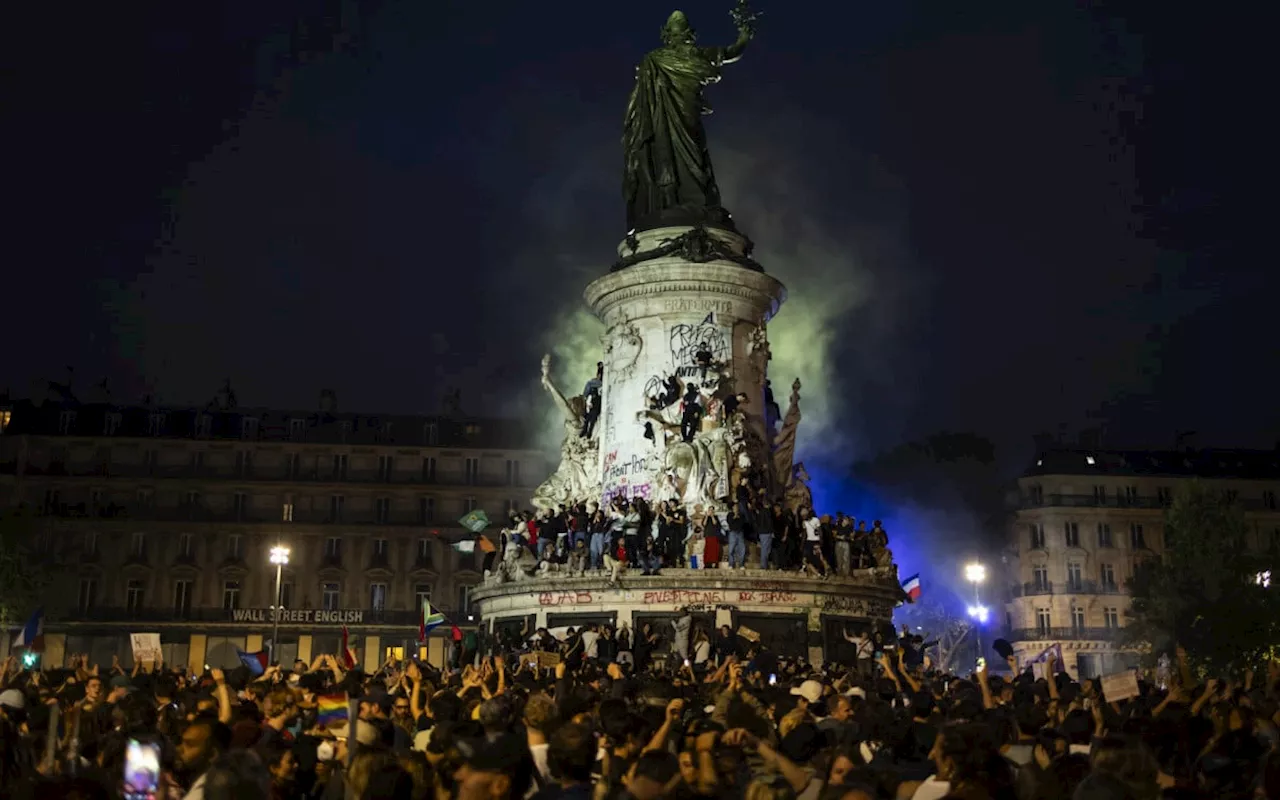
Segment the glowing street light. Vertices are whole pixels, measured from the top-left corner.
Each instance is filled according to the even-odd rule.
[[[1271,570],[1265,570],[1258,573],[1256,577],[1256,583],[1263,588],[1269,588],[1271,581]]]
[[[985,566],[980,563],[974,562],[965,566],[965,576],[967,580],[975,584],[979,584],[985,581],[986,575]]]
[[[967,614],[981,624],[985,624],[989,620],[990,608],[979,604],[968,606]]]
[[[288,564],[290,552],[289,548],[282,546],[275,546],[270,551],[270,563],[276,565],[275,594],[275,601],[273,613],[273,632],[269,652],[269,663],[275,664],[275,649],[277,645],[280,614],[282,602],[282,569],[284,565]]]

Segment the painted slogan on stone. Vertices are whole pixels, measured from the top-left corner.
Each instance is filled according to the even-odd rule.
[[[725,481],[710,465],[711,455],[697,450],[692,439],[703,430],[703,419],[715,417],[719,410],[718,392],[733,358],[732,325],[722,323],[718,308],[707,306],[696,316],[677,315],[662,327],[629,328],[621,325],[614,333],[626,333],[641,343],[615,344],[610,356],[604,428],[609,448],[602,453],[603,492],[606,503],[616,497],[643,497],[652,501],[688,489],[688,474],[697,461],[699,475],[716,473],[716,486]]]
[[[710,365],[728,361],[732,352],[728,330],[715,324],[714,314],[708,314],[699,324],[676,324],[670,328],[669,343],[672,362],[676,376],[684,380],[703,378]]]

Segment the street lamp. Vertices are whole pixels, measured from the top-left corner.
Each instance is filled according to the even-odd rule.
[[[281,607],[282,603],[282,568],[288,563],[290,551],[286,546],[275,546],[270,551],[270,563],[276,565],[275,592],[275,600],[273,612],[273,632],[269,652],[269,663],[276,664],[275,660]]]
[[[987,621],[990,610],[981,604],[980,595],[980,584],[986,579],[986,569],[981,563],[973,562],[965,566],[965,578],[974,585],[974,604],[968,608],[968,612],[975,622],[975,638],[978,654],[978,659],[982,657],[981,625]]]

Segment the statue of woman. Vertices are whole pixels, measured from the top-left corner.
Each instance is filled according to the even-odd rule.
[[[737,40],[727,47],[698,47],[695,33],[682,11],[673,11],[661,32],[663,46],[647,54],[636,69],[636,81],[624,119],[624,196],[629,230],[636,231],[671,225],[711,225],[734,229],[729,215],[722,205],[708,150],[702,116],[711,112],[703,100],[703,87],[719,81],[721,67],[739,59],[754,34],[754,15],[749,12],[744,0],[731,12],[738,30]]]
[[[541,382],[563,415],[565,434],[561,447],[561,461],[556,471],[534,492],[533,503],[536,508],[556,508],[558,505],[598,498],[601,492],[601,482],[597,468],[598,437],[594,435],[587,437],[581,435],[587,406],[582,395],[567,400],[550,379],[551,355],[543,355]]]

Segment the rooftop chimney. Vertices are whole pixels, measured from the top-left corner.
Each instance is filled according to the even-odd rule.
[[[336,392],[331,389],[322,389],[319,398],[319,409],[321,413],[330,414],[336,413],[337,407]]]

